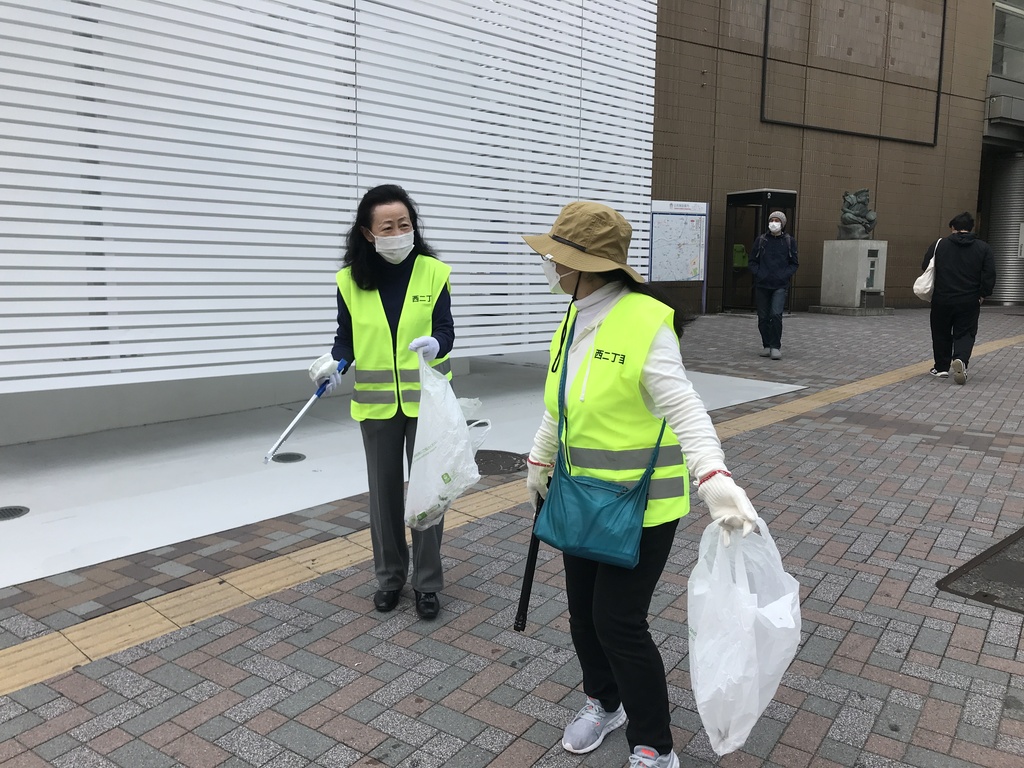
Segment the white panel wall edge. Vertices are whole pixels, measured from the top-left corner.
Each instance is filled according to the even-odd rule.
[[[188,419],[292,403],[304,403],[313,392],[304,369],[293,372],[232,376],[176,381],[163,381],[144,384],[89,387],[70,390],[22,392],[0,395],[0,447],[85,434],[106,430]],[[453,377],[464,376],[471,372],[471,359],[452,359]],[[346,377],[336,393],[343,395],[351,394],[352,378]],[[278,434],[266,435],[268,449]],[[282,421],[281,432],[288,426],[288,421]]]
[[[0,395],[0,445],[11,445],[91,433],[100,431],[242,411],[304,400],[313,392],[304,370],[288,373],[255,374],[245,377],[232,376],[176,381],[160,381],[143,384],[100,386],[67,390],[23,392]],[[267,449],[277,436],[268,436]]]
[[[564,308],[564,297],[550,296],[537,261],[519,235],[546,231],[562,206],[575,198],[602,201],[622,211],[635,227],[629,262],[646,275],[649,234],[657,0],[250,0],[46,0],[0,0],[6,45],[0,46],[0,343],[0,445],[300,401],[305,390],[304,368],[331,345],[335,309],[333,279],[357,202],[368,187],[400,182],[418,203],[427,239],[452,269],[452,305],[458,331],[454,359],[545,349]]]

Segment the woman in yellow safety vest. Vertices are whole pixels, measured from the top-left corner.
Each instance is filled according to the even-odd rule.
[[[752,530],[757,516],[745,492],[733,482],[711,419],[686,375],[680,356],[681,323],[626,262],[632,228],[622,215],[607,206],[591,202],[572,202],[564,208],[548,234],[523,237],[540,256],[552,293],[572,294],[572,303],[552,343],[545,395],[546,408],[529,457],[527,487],[534,507],[545,496],[560,443],[565,441],[572,476],[588,476],[619,483],[635,482],[645,473],[665,419],[665,427],[644,513],[638,564],[632,570],[563,553],[571,635],[582,669],[586,704],[564,730],[562,747],[576,754],[594,751],[609,732],[626,722],[630,768],[679,768],[670,730],[670,711],[663,660],[648,630],[647,617],[652,595],[667,562],[679,519],[689,512],[689,477],[696,478],[698,495],[727,530],[740,530],[744,536]],[[566,366],[565,402],[558,403],[562,366]],[[559,435],[559,408],[564,409],[566,430]],[[570,326],[571,346],[563,349]]]
[[[332,351],[319,357],[308,369],[313,382],[327,381],[328,395],[338,384],[347,367],[339,371],[339,360],[356,365],[350,415],[360,423],[366,458],[369,487],[371,537],[378,588],[373,601],[378,612],[393,611],[409,575],[409,558],[404,519],[404,456],[411,464],[417,423],[420,390],[418,352],[450,378],[449,354],[455,338],[449,289],[450,267],[442,263],[423,239],[414,202],[399,185],[377,185],[363,196],[348,236],[343,268],[337,274],[338,329]],[[412,530],[412,580],[416,612],[427,621],[438,616],[443,578],[440,550],[443,522],[422,531]]]

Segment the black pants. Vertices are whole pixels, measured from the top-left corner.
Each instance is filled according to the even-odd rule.
[[[622,704],[629,719],[626,734],[631,752],[638,745],[650,746],[663,755],[672,749],[669,704],[664,665],[660,653],[649,632],[647,616],[654,590],[665,567],[673,542],[678,520],[643,529],[638,566],[631,570],[563,554],[572,639],[583,671],[584,692],[590,697],[599,700],[608,711]]]
[[[953,304],[932,303],[930,313],[930,324],[933,348],[934,366],[938,371],[948,371],[952,360],[958,359],[968,366],[976,338],[980,313],[980,304],[975,298],[967,302],[961,302]]]

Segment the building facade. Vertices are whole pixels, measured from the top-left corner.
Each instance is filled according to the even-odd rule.
[[[12,443],[301,400],[307,395],[304,367],[330,345],[334,314],[333,278],[357,199],[373,184],[399,181],[420,204],[428,238],[451,266],[460,357],[545,349],[565,302],[552,296],[519,235],[544,230],[567,201],[592,198],[616,207],[634,223],[630,263],[647,273],[652,200],[706,203],[710,209],[706,281],[667,285],[685,311],[749,310],[751,289],[742,257],[764,222],[747,210],[728,216],[729,193],[769,189],[795,195],[788,229],[799,240],[801,259],[790,308],[804,310],[820,299],[823,243],[835,237],[843,194],[867,188],[878,219],[874,236],[889,242],[885,300],[891,306],[921,306],[909,290],[925,250],[957,211],[974,210],[1000,261],[999,300],[1024,302],[1020,229],[1024,208],[1024,0],[533,0],[425,0],[397,6],[385,0],[267,0],[248,5],[218,0],[60,0],[39,4],[0,0],[9,44],[0,49],[0,273],[0,443]]]
[[[888,306],[922,306],[910,291],[927,246],[948,232],[947,221],[962,210],[976,212],[982,237],[998,225],[1013,232],[996,256],[1018,259],[1018,232],[1024,209],[991,190],[1019,184],[1024,118],[1024,0],[995,3],[963,0],[662,0],[659,6],[652,196],[656,199],[701,200],[711,203],[707,310],[750,307],[733,255],[733,247],[754,233],[726,231],[726,198],[730,192],[758,189],[794,190],[797,194],[796,211],[787,229],[799,239],[801,266],[792,288],[791,307],[800,311],[819,302],[823,243],[836,238],[844,192],[867,189],[878,220],[873,236],[889,243],[885,298]],[[696,286],[675,286],[685,306],[696,305]],[[1011,285],[1008,263],[1000,264],[1001,286]],[[1006,170],[1011,161],[1020,167],[1017,177]]]

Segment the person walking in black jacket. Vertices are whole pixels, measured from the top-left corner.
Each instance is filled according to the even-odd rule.
[[[988,244],[973,233],[974,218],[968,211],[951,218],[949,225],[952,233],[927,250],[921,268],[925,270],[934,255],[934,288],[931,302],[930,319],[934,364],[929,374],[945,379],[951,372],[955,382],[963,386],[967,380],[967,370],[977,334],[981,303],[993,292],[996,279],[994,257]]]
[[[797,244],[793,237],[783,231],[786,225],[786,215],[780,211],[774,211],[769,215],[768,232],[758,236],[753,245],[748,267],[753,277],[759,330],[763,348],[759,356],[781,361],[782,318],[790,280],[798,268]]]

